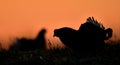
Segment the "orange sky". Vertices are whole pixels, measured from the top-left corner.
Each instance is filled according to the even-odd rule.
[[[48,29],[47,38],[48,40],[49,38],[52,43],[55,43],[55,38],[52,38],[53,32],[53,31],[55,28],[59,28],[64,26],[68,26],[74,28],[74,29],[78,29],[80,25],[80,24],[85,22],[87,17],[92,16],[93,16],[99,21],[103,23],[106,28],[110,27],[113,28],[114,34],[116,34],[117,38],[120,38],[120,35],[117,33],[120,33],[120,12],[120,0],[0,0],[0,38],[1,42],[7,42],[2,45],[6,47],[11,43],[6,43],[8,42],[15,37],[21,37],[34,38],[37,34],[39,30],[43,27]]]

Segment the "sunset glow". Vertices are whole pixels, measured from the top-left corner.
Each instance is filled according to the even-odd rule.
[[[57,44],[54,42],[60,42],[58,39],[54,38],[53,37],[53,30],[56,28],[64,27],[65,26],[70,27],[76,29],[78,29],[81,24],[85,22],[87,17],[92,16],[99,21],[107,28],[109,27],[113,29],[114,32],[113,37],[115,37],[118,39],[120,38],[120,34],[119,36],[120,30],[120,0],[1,0],[0,3],[0,41],[2,42],[3,46],[7,48],[8,47],[10,43],[7,42],[11,42],[14,38],[19,37],[34,38],[41,29],[41,28],[45,28],[47,29],[47,33],[46,37],[47,41],[49,39],[52,43]]]

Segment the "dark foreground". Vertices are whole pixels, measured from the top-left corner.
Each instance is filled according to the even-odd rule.
[[[120,65],[120,45],[114,45],[107,47],[102,51],[96,52],[96,55],[92,55],[92,53],[84,53],[84,54],[80,52],[75,52],[67,48],[65,49],[58,49],[46,50],[42,50],[26,51],[2,51],[0,54],[0,65]]]

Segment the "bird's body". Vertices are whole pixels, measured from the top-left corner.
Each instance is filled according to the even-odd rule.
[[[45,35],[46,31],[46,30],[44,29],[40,30],[40,31],[35,39],[19,38],[21,39],[17,38],[15,45],[13,45],[11,49],[16,50],[24,50],[22,51],[30,50],[41,49],[45,48],[46,40],[45,39]]]

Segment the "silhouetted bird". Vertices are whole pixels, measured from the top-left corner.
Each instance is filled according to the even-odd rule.
[[[112,37],[112,30],[111,28],[105,29],[105,27],[101,24],[97,22],[99,21],[95,20],[93,20],[95,19],[90,17],[86,19],[88,20],[83,24],[82,24],[78,30],[75,30],[71,28],[65,27],[59,29],[55,29],[54,32],[54,36],[60,37],[59,38],[63,43],[64,44],[69,47],[76,50],[95,50],[97,48],[99,49],[104,47],[105,45],[104,40],[106,40]]]
[[[15,45],[14,45],[12,49],[15,50],[31,50],[40,49],[44,49],[45,47],[46,42],[45,37],[46,29],[44,29],[40,30],[40,31],[35,39],[29,39],[23,38],[15,40],[17,41]]]

